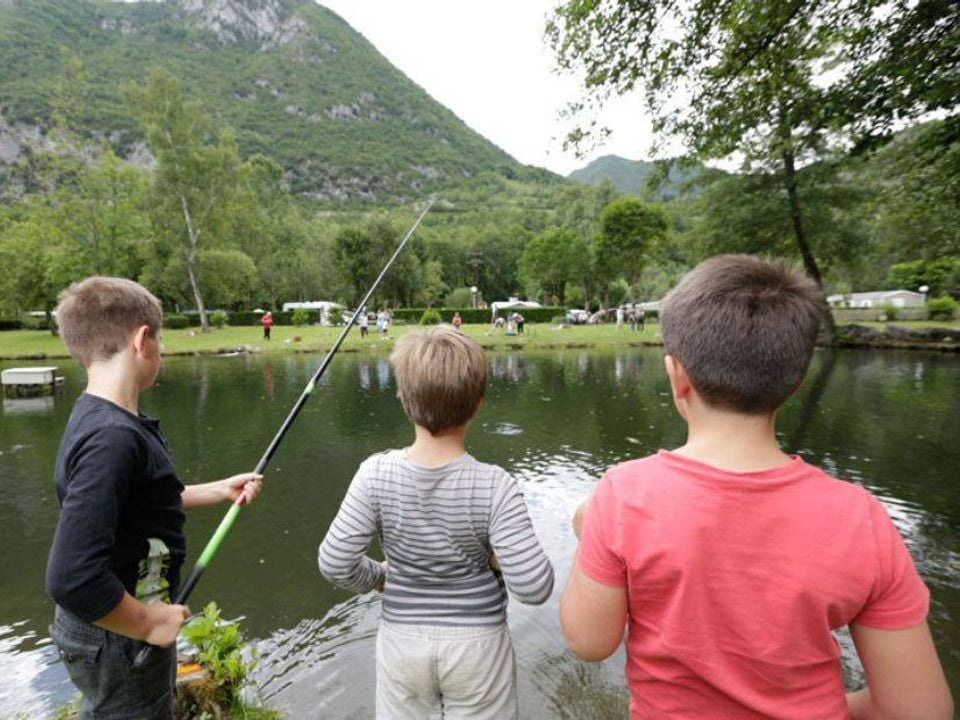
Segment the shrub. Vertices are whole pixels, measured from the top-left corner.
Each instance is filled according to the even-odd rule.
[[[895,321],[898,319],[898,309],[895,305],[885,304],[880,309],[880,320]]]
[[[163,326],[169,329],[185,329],[190,325],[190,321],[187,316],[180,314],[172,314],[164,317]]]
[[[926,305],[929,319],[950,321],[956,316],[958,305],[957,301],[953,298],[949,296],[943,296],[928,301]]]
[[[23,328],[23,322],[18,318],[0,318],[0,331],[9,330],[18,330]]]
[[[22,321],[22,328],[29,330],[41,330],[46,331],[50,329],[49,323],[46,317],[37,317],[28,315],[23,317]]]
[[[294,310],[292,314],[291,321],[294,326],[301,327],[307,325],[311,319],[311,313],[305,309],[299,308]]]
[[[435,325],[443,322],[443,318],[438,310],[431,309],[427,309],[422,314],[419,321],[421,325]]]
[[[223,328],[227,323],[227,314],[221,310],[215,310],[209,317],[209,321],[211,325],[217,328]]]
[[[453,308],[464,307],[472,307],[473,300],[473,296],[469,287],[458,287],[453,289],[445,296],[444,301],[445,307]],[[477,298],[477,303],[482,302],[482,296],[478,291]]]

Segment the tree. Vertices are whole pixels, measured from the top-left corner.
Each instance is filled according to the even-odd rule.
[[[956,3],[861,0],[727,2],[723,0],[699,0],[681,5],[660,0],[640,0],[628,3],[601,3],[594,0],[569,0],[558,8],[547,29],[561,68],[583,70],[590,104],[602,104],[605,99],[643,86],[659,136],[679,138],[699,158],[723,158],[737,152],[769,173],[775,168],[788,210],[796,244],[808,274],[822,285],[820,268],[810,245],[798,181],[798,166],[889,128],[894,121],[942,107],[954,113],[960,104],[960,89],[955,81],[959,10]],[[846,62],[844,77],[830,85],[819,76],[824,67]],[[568,139],[576,143],[590,133],[577,128]],[[828,330],[832,332],[832,315],[825,311]],[[914,59],[912,67],[902,63],[905,55]]]
[[[575,232],[567,227],[548,230],[532,239],[525,248],[519,263],[521,276],[530,284],[537,286],[547,294],[555,296],[560,306],[564,303],[566,284],[575,276],[578,264],[582,259],[585,248]]]
[[[98,159],[87,164],[79,176],[75,187],[68,187],[57,193],[57,223],[75,243],[77,252],[85,258],[86,274],[98,274],[129,277],[136,277],[139,273],[139,245],[149,234],[149,225],[141,207],[145,199],[148,178],[142,170],[121,160],[108,147]]]
[[[240,160],[234,136],[229,130],[221,130],[214,143],[210,118],[196,104],[184,102],[178,81],[164,70],[153,70],[145,86],[133,84],[126,89],[129,102],[138,114],[150,148],[157,160],[152,187],[154,223],[156,228],[171,244],[172,255],[183,260],[196,309],[200,315],[202,332],[209,332],[199,264],[200,252],[204,249],[214,249],[225,242],[224,230],[230,218],[230,210],[235,208],[234,196],[238,188]]]
[[[369,220],[364,227],[353,226],[342,229],[337,235],[334,242],[337,260],[342,272],[349,281],[351,303],[357,303],[381,270],[386,260],[393,254],[401,238],[401,233],[391,221],[382,216]],[[399,256],[378,289],[378,298],[395,306],[409,304],[415,291],[421,286],[421,265],[416,253],[416,240],[411,239],[410,244]]]
[[[614,200],[603,209],[600,216],[600,232],[595,241],[597,264],[607,268],[618,268],[631,286],[635,285],[642,271],[646,255],[655,247],[663,243],[666,238],[668,226],[666,216],[660,208],[645,203],[635,198],[627,196]]]

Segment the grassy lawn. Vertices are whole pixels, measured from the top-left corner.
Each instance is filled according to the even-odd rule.
[[[230,327],[212,330],[207,335],[195,330],[163,330],[161,337],[164,355],[202,354],[228,352],[246,347],[258,352],[272,353],[295,352],[323,352],[331,347],[342,328],[274,326],[270,342],[263,341],[260,327]],[[527,323],[524,336],[506,336],[502,330],[494,330],[488,325],[464,325],[461,329],[486,349],[550,349],[568,347],[624,347],[634,345],[660,343],[659,325],[649,324],[644,332],[632,332],[626,327],[618,329],[614,325],[565,327],[556,325]],[[47,331],[0,331],[0,360],[57,358],[69,357],[59,339]],[[362,340],[358,328],[352,328],[340,351],[377,353],[389,351],[395,339],[420,325],[394,325],[388,341],[372,333]]]
[[[210,354],[229,352],[245,347],[257,352],[272,353],[294,352],[317,353],[329,350],[342,328],[277,326],[273,328],[272,341],[264,342],[260,327],[230,327],[212,330],[207,335],[195,330],[163,330],[162,341],[165,355]],[[648,324],[644,332],[631,332],[627,327],[619,328],[613,325],[562,327],[558,325],[528,323],[523,336],[506,336],[502,330],[494,330],[488,325],[464,325],[462,330],[486,349],[553,349],[571,347],[612,348],[661,343],[658,324]],[[0,360],[58,358],[69,357],[60,341],[47,331],[0,331]],[[389,341],[372,334],[361,340],[358,328],[352,329],[340,350],[347,352],[387,353],[397,338],[420,325],[394,325]],[[960,322],[905,321],[889,323],[912,328],[945,327],[960,328]],[[883,329],[887,323],[862,322],[857,324]]]

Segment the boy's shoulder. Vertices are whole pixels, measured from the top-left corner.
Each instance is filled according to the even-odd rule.
[[[145,432],[139,419],[128,412],[108,401],[85,393],[77,398],[73,406],[62,444],[74,447],[92,442],[101,442],[117,448],[127,445],[141,446],[145,439]]]
[[[803,495],[812,495],[826,503],[848,507],[877,501],[869,491],[854,483],[834,477],[815,465],[808,463],[799,456],[794,456],[790,464],[773,470],[754,473],[738,473],[723,471],[665,450],[661,450],[648,456],[632,459],[610,467],[604,475],[615,491],[646,485],[662,486],[664,480],[679,476],[701,480],[706,486],[721,485],[726,489],[741,489],[745,492],[786,488]]]
[[[500,466],[480,461],[467,452],[459,458],[439,468],[424,468],[411,461],[403,449],[389,449],[371,455],[360,464],[358,473],[379,475],[394,473],[405,475],[420,475],[465,474],[475,477],[488,478],[496,484],[510,479],[510,474]]]

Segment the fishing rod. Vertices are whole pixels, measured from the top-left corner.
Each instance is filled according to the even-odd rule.
[[[435,197],[430,197],[426,206],[415,221],[364,296],[342,331],[309,381],[278,431],[257,464],[253,472],[259,475],[263,473],[287,432],[292,425],[323,375],[352,327],[385,276],[435,201]],[[174,602],[179,605],[184,605],[206,568],[212,560],[240,512],[245,497],[242,493],[229,509],[205,547],[187,579],[181,588]],[[137,655],[133,664],[135,668],[141,668],[149,657],[154,646],[147,644]]]

